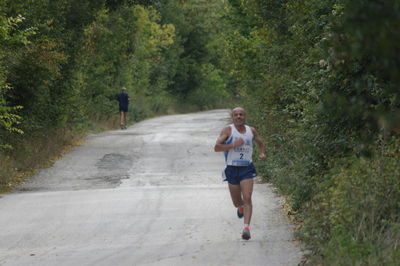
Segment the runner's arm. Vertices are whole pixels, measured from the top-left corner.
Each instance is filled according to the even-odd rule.
[[[217,152],[225,151],[236,147],[236,146],[240,146],[236,142],[234,143],[227,144],[223,144],[229,137],[231,133],[231,131],[230,127],[225,127],[221,132],[219,137],[218,138],[214,147],[214,151]],[[235,143],[236,143],[236,145],[235,147]]]

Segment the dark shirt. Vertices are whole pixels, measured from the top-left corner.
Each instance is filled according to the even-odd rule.
[[[127,93],[120,93],[118,96],[118,100],[120,108],[121,107],[127,107],[129,103],[129,97]]]

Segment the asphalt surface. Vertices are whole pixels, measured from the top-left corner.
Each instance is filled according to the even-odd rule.
[[[237,218],[236,211],[231,202],[226,183],[220,178],[224,163],[222,153],[215,153],[212,148],[220,131],[229,121],[228,110],[214,110],[206,112],[159,117],[141,122],[125,130],[111,131],[96,135],[89,136],[84,144],[74,149],[51,167],[41,171],[29,182],[20,186],[15,192],[0,196],[0,265],[36,265],[40,266],[85,265],[235,265],[297,265],[302,259],[301,243],[294,240],[293,227],[285,218],[281,209],[283,199],[274,194],[270,185],[258,183],[254,186],[253,201],[252,238],[248,241],[242,240],[240,235],[243,220]]]

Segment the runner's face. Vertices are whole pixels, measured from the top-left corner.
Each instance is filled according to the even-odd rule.
[[[240,109],[236,110],[232,113],[232,119],[234,124],[238,126],[243,125],[244,125],[245,121],[245,111]]]

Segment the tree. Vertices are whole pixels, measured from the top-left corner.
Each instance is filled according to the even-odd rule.
[[[26,44],[28,43],[27,37],[33,32],[25,31],[27,32],[19,31],[17,27],[19,23],[23,22],[23,16],[11,17],[6,17],[3,12],[4,6],[0,6],[0,151],[7,148],[11,148],[10,142],[7,140],[9,136],[15,133],[23,134],[23,131],[17,126],[20,124],[21,118],[17,113],[22,107],[18,105],[12,106],[7,100],[7,95],[11,88],[6,79],[9,71],[9,67],[7,64],[7,60],[11,57],[13,57],[13,47]]]

